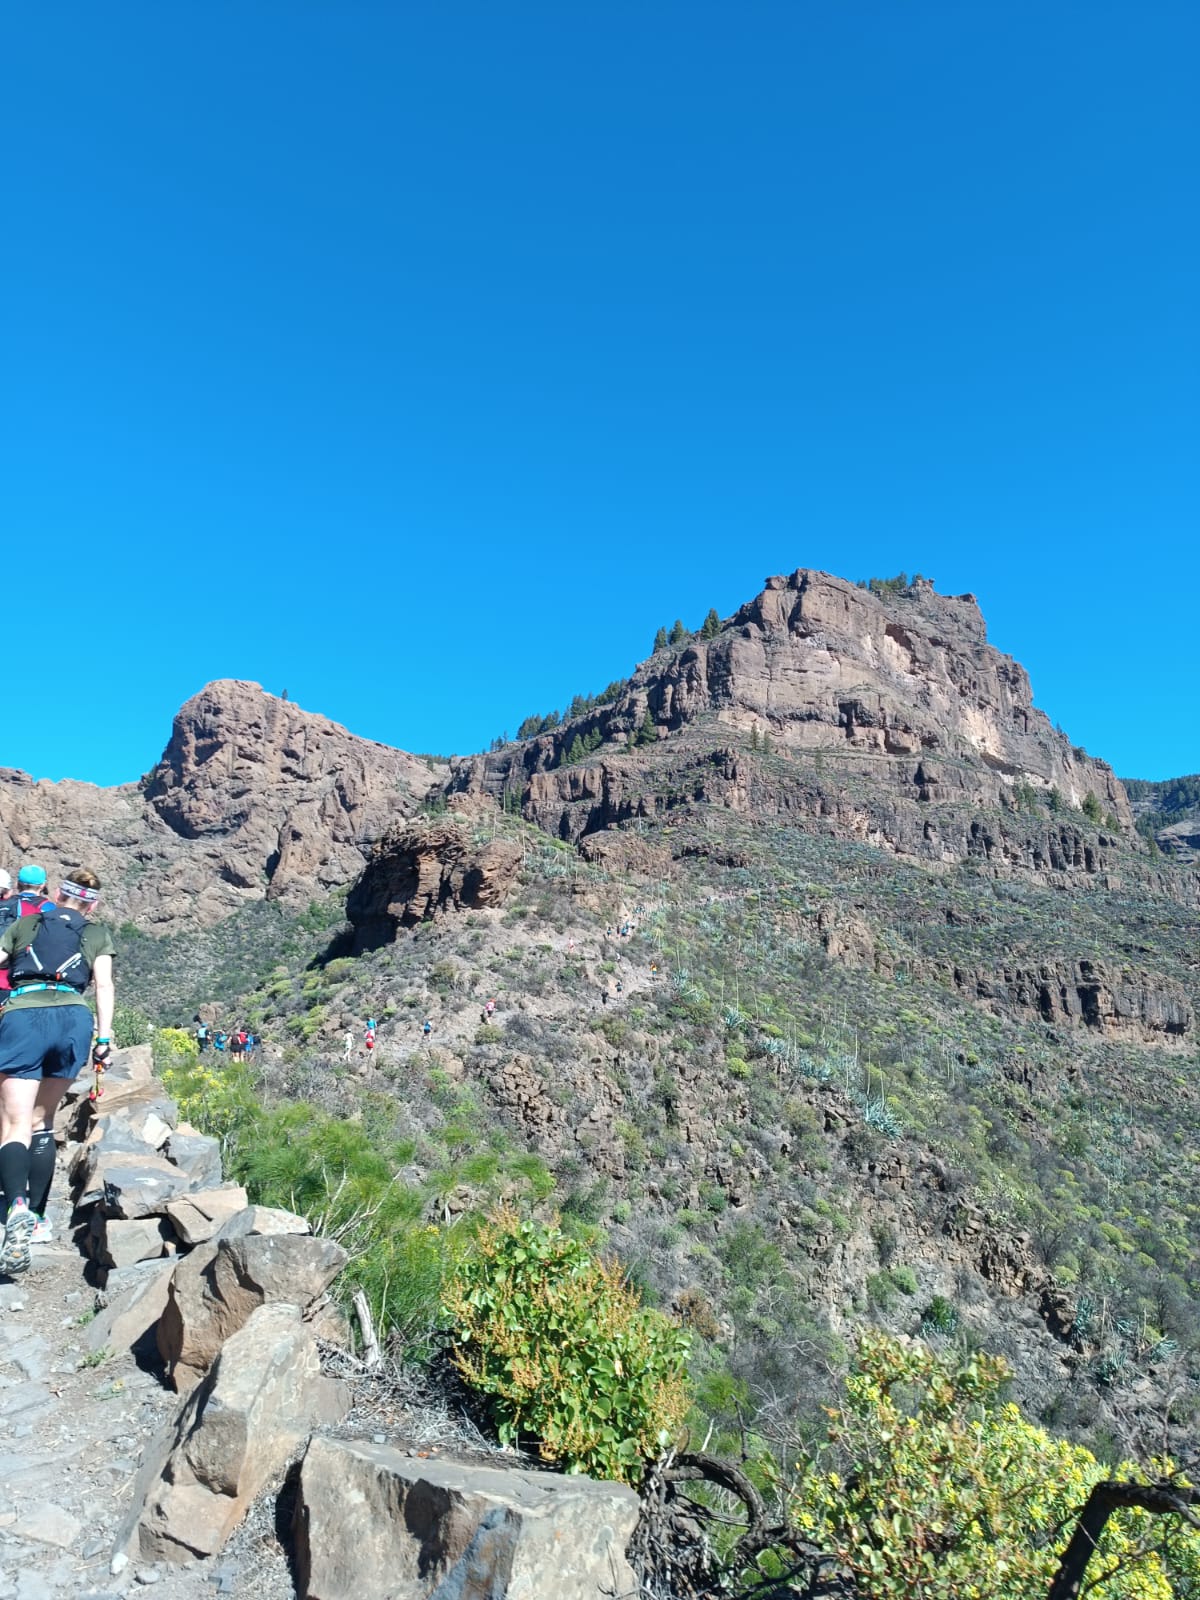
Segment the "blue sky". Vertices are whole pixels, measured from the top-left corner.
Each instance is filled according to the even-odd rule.
[[[994,643],[1027,665],[1039,705],[1126,776],[1200,770],[1196,605],[1200,354],[1197,61],[1200,12],[1194,4],[879,4],[533,3],[118,3],[19,8],[7,17],[0,499],[11,617],[23,606],[49,645],[29,693],[10,679],[0,761],[45,776],[122,782],[153,765],[179,704],[212,677],[252,678],[367,735],[412,749],[461,752],[633,669],[660,623],[730,612],[774,573],[812,565],[854,578],[920,569],[946,591],[978,593]]]

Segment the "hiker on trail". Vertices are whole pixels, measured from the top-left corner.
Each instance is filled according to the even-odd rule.
[[[224,1053],[226,1048],[226,1035],[224,1031],[218,1030],[215,1034],[213,1040],[213,1047],[215,1052]]]
[[[485,1007],[486,1019],[490,1020],[496,1009],[496,1002],[494,998],[489,998],[486,1003]]]
[[[355,1039],[355,1035],[352,1030],[348,1030],[345,1035],[344,1042],[344,1059],[347,1063],[351,1060],[354,1048]]]
[[[376,1035],[373,1028],[368,1027],[365,1033],[364,1040],[365,1049],[369,1053],[374,1050],[376,1041]]]
[[[88,919],[98,903],[100,883],[95,874],[82,868],[61,884],[52,910],[16,920],[0,935],[0,965],[7,966],[13,993],[0,1020],[0,1206],[6,1226],[0,1253],[0,1272],[15,1274],[29,1269],[31,1244],[48,1240],[51,1232],[44,1216],[55,1166],[53,1116],[67,1089],[90,1058],[99,1071],[110,1058],[114,994],[112,966],[115,947],[108,927]],[[94,979],[96,996],[96,1036],[93,1044],[92,1015],[83,993]]]
[[[197,1018],[197,1025],[195,1031],[195,1037],[197,1045],[198,1053],[202,1054],[207,1050],[209,1043],[209,1030],[207,1024]]]
[[[430,1019],[426,1018],[423,1023],[422,1033],[426,1038],[432,1033],[432,1024]]]

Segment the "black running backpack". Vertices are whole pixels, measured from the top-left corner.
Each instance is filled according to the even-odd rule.
[[[67,985],[82,993],[90,982],[91,970],[82,950],[81,940],[88,920],[79,912],[70,908],[56,907],[29,919],[31,936],[29,942],[16,952],[10,963],[10,978],[14,990],[26,984],[44,983]]]

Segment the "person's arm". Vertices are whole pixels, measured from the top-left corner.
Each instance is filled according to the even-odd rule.
[[[93,969],[96,999],[97,1032],[98,1038],[111,1040],[115,993],[113,974],[113,958],[111,954],[104,954],[96,957]]]

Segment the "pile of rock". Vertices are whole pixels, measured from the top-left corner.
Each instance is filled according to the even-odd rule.
[[[348,1258],[340,1245],[312,1234],[304,1218],[248,1203],[244,1189],[223,1182],[218,1144],[178,1122],[177,1109],[153,1076],[148,1047],[123,1052],[98,1103],[79,1099],[62,1114],[61,1130],[94,1271],[103,1284],[86,1337],[90,1349],[160,1363],[181,1399],[173,1419],[145,1450],[111,1562],[117,1574],[132,1561],[185,1563],[217,1556],[254,1501],[301,1456],[295,1520],[295,1565],[302,1593],[310,1599],[466,1600],[473,1595],[592,1600],[636,1590],[624,1553],[638,1517],[638,1500],[624,1485],[426,1459],[383,1444],[327,1437],[350,1409],[350,1386],[323,1374],[318,1337],[346,1340],[346,1328],[326,1293]]]
[[[217,1553],[261,1490],[281,1472],[318,1423],[340,1420],[349,1401],[341,1386],[323,1376],[312,1318],[328,1317],[324,1293],[347,1260],[344,1250],[332,1241],[312,1237],[307,1221],[288,1212],[248,1205],[244,1189],[223,1183],[219,1143],[179,1123],[176,1106],[153,1075],[148,1046],[122,1052],[95,1104],[79,1097],[61,1118],[78,1215],[86,1218],[86,1244],[99,1280],[101,1309],[86,1331],[91,1351],[132,1352],[136,1359],[164,1362],[168,1379],[184,1398],[171,1424],[146,1452],[114,1560],[119,1567],[131,1557],[187,1561]]]

